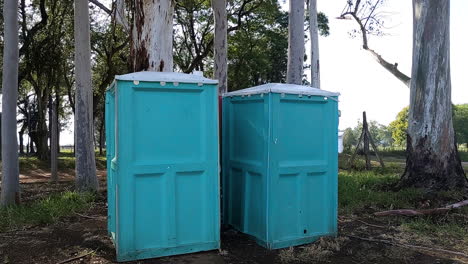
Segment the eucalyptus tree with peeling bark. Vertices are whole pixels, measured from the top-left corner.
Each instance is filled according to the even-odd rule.
[[[315,88],[320,88],[320,72],[319,49],[318,30],[317,7],[317,0],[309,0],[309,16],[310,24],[309,31],[310,29],[311,52],[311,86]]]
[[[287,75],[286,82],[292,84],[302,84],[303,70],[304,53],[305,48],[304,29],[304,0],[289,0],[289,22],[288,45],[288,54]]]
[[[4,0],[3,10],[4,22],[4,42],[3,65],[2,102],[1,146],[2,158],[2,186],[0,198],[0,203],[2,206],[11,205],[19,202],[20,195],[19,184],[18,152],[17,133],[16,109],[18,94],[18,66],[19,62],[18,35],[18,4],[17,0]]]
[[[75,73],[76,77],[75,110],[75,140],[76,150],[75,154],[76,160],[76,186],[79,191],[94,191],[98,189],[98,182],[96,174],[96,169],[93,136],[93,119],[92,115],[93,95],[91,76],[90,28],[88,0],[75,0],[74,21],[75,51]]]
[[[212,5],[214,13],[215,21],[214,48],[214,78],[219,81],[219,93],[222,94],[228,92],[227,81],[227,66],[228,68],[227,59],[227,21],[226,0],[212,0]]]
[[[134,0],[134,19],[132,27],[131,64],[133,71],[146,71],[169,72],[173,72],[173,17],[175,2],[174,0],[161,0],[157,1],[151,0]]]
[[[407,147],[408,154],[405,172],[400,182],[401,186],[421,187],[426,189],[439,190],[468,189],[468,183],[458,153],[453,126],[452,115],[450,63],[450,1],[430,0],[413,0],[413,48],[412,75],[410,87],[410,102]]]

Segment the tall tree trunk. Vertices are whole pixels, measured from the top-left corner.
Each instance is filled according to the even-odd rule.
[[[172,41],[173,35],[173,26],[174,0],[161,0],[157,1],[151,0],[134,0],[135,11],[132,29],[131,60],[132,71],[148,71],[169,72],[173,72],[173,45]]]
[[[410,93],[409,124],[408,128],[407,149],[408,154],[405,172],[401,179],[400,186],[419,187],[434,190],[448,190],[468,188],[468,183],[463,170],[456,146],[452,118],[450,62],[450,1],[428,0],[413,0],[413,50],[412,73]]]
[[[39,88],[35,89],[37,96],[38,118],[36,130],[36,135],[35,140],[37,151],[37,156],[40,160],[44,161],[48,159],[49,155],[48,144],[48,131],[46,121],[47,99],[48,97],[45,95],[48,91],[43,91]]]
[[[18,35],[18,4],[17,0],[4,0],[3,12],[4,22],[4,41],[3,64],[2,103],[2,125],[1,130],[2,144],[1,148],[2,156],[2,179],[0,199],[0,205],[4,206],[18,203],[20,198],[19,181],[18,149],[17,134],[17,129],[16,110],[18,95],[18,71],[19,55],[18,44],[19,40]]]
[[[76,151],[75,155],[76,159],[76,186],[79,191],[96,191],[98,188],[98,182],[96,174],[95,156],[93,140],[92,99],[91,65],[90,40],[90,29],[88,0],[75,0],[74,24],[75,46],[75,65],[76,83],[75,106],[75,133]]]
[[[52,93],[50,93],[48,97],[48,118],[48,126],[49,134],[48,132],[49,152],[48,151],[49,157],[52,157],[52,153],[51,155],[52,149],[52,136],[54,132],[52,130],[54,125],[53,124],[54,120],[53,115],[53,104]]]
[[[311,86],[315,88],[320,88],[320,74],[319,51],[318,27],[317,14],[317,0],[309,0],[309,8],[310,28],[311,50]]]
[[[219,81],[219,94],[221,95],[228,92],[227,81],[227,40],[227,21],[226,0],[212,0],[212,5],[214,13],[215,23],[214,48],[214,78]]]
[[[57,127],[57,123],[58,118],[57,114],[56,101],[54,101],[51,105],[52,112],[51,119],[51,139],[50,143],[51,149],[51,181],[54,182],[58,182],[58,154],[57,141],[58,137],[57,132],[58,132]]]
[[[60,151],[60,124],[59,120],[60,100],[60,95],[57,91],[56,93],[55,105],[55,109],[57,116],[55,119],[56,123],[56,129],[57,141],[56,139],[57,147],[57,152],[59,155]]]
[[[99,153],[102,157],[103,153],[104,137],[104,126],[102,121],[101,123],[99,133]]]
[[[304,37],[304,0],[289,0],[289,22],[288,45],[288,55],[287,74],[287,78],[286,82],[292,84],[302,84],[303,70],[304,53],[305,48]]]
[[[105,130],[105,109],[103,109],[100,121],[99,132],[99,152],[102,157],[103,153],[103,150],[105,142],[105,138],[104,134]]]

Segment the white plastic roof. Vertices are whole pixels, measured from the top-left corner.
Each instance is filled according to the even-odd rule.
[[[308,86],[297,85],[293,84],[270,83],[263,85],[226,93],[222,96],[228,97],[229,96],[243,96],[256,94],[271,93],[275,93],[294,94],[305,95],[328,96],[339,96],[340,94],[319,89]]]
[[[190,74],[171,72],[159,72],[141,71],[143,72],[138,72],[122,75],[118,75],[114,78],[117,80],[132,81],[161,82],[170,82],[187,83],[218,84],[218,80],[212,80],[204,77],[200,75]]]

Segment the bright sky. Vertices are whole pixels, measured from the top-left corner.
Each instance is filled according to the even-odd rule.
[[[341,112],[340,129],[355,126],[358,119],[362,119],[362,111],[366,111],[368,119],[387,125],[394,120],[397,114],[401,109],[409,104],[409,89],[377,63],[370,54],[361,48],[362,44],[360,36],[353,39],[349,37],[348,32],[356,27],[356,23],[351,20],[344,20],[334,19],[339,16],[345,4],[346,0],[332,1],[318,0],[318,11],[324,12],[329,18],[331,35],[327,37],[320,37],[319,44],[320,51],[321,81],[322,89],[341,92],[340,107]],[[386,21],[390,29],[385,32],[390,35],[383,37],[369,36],[369,47],[375,50],[391,63],[397,62],[400,70],[407,75],[411,75],[412,33],[412,1],[394,1],[386,1],[385,10],[391,13]],[[465,71],[468,67],[468,38],[464,32],[466,24],[465,10],[468,10],[468,0],[451,0],[451,65],[452,87],[452,100],[454,104],[468,103],[468,75]],[[310,48],[306,51],[310,53]]]
[[[321,84],[322,89],[341,92],[340,107],[341,113],[340,130],[357,125],[357,120],[362,118],[362,111],[366,111],[369,120],[375,120],[382,124],[388,125],[393,120],[401,109],[409,104],[409,89],[377,63],[368,52],[361,49],[362,43],[359,36],[353,39],[349,37],[348,32],[356,27],[355,21],[343,20],[334,19],[339,16],[347,0],[318,0],[318,10],[323,12],[329,17],[330,37],[320,37]],[[388,35],[384,37],[369,36],[369,46],[378,52],[391,63],[397,62],[401,71],[410,76],[411,71],[412,35],[412,1],[406,1],[388,0],[384,9],[390,13],[385,25],[391,28],[386,31]],[[468,75],[466,71],[468,67],[468,38],[465,32],[465,12],[468,8],[468,0],[451,0],[451,62],[452,84],[452,101],[456,104],[468,103]],[[73,144],[73,136],[71,131],[67,131],[61,134],[61,144]],[[309,43],[306,43],[307,52],[310,53]],[[287,0],[282,6],[287,9]]]

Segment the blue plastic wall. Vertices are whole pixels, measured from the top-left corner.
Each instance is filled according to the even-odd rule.
[[[312,242],[322,236],[333,236],[337,234],[337,180],[338,166],[337,161],[338,107],[337,98],[328,98],[321,96],[304,96],[269,93],[261,95],[224,97],[223,103],[223,222],[254,237],[259,244],[270,249],[283,248]]]
[[[118,80],[107,92],[106,99],[107,154],[108,162],[108,229],[116,247],[118,261],[125,261],[188,253],[216,249],[220,247],[219,161],[218,140],[218,107],[217,86],[209,84],[203,85],[180,83],[136,82]]]

